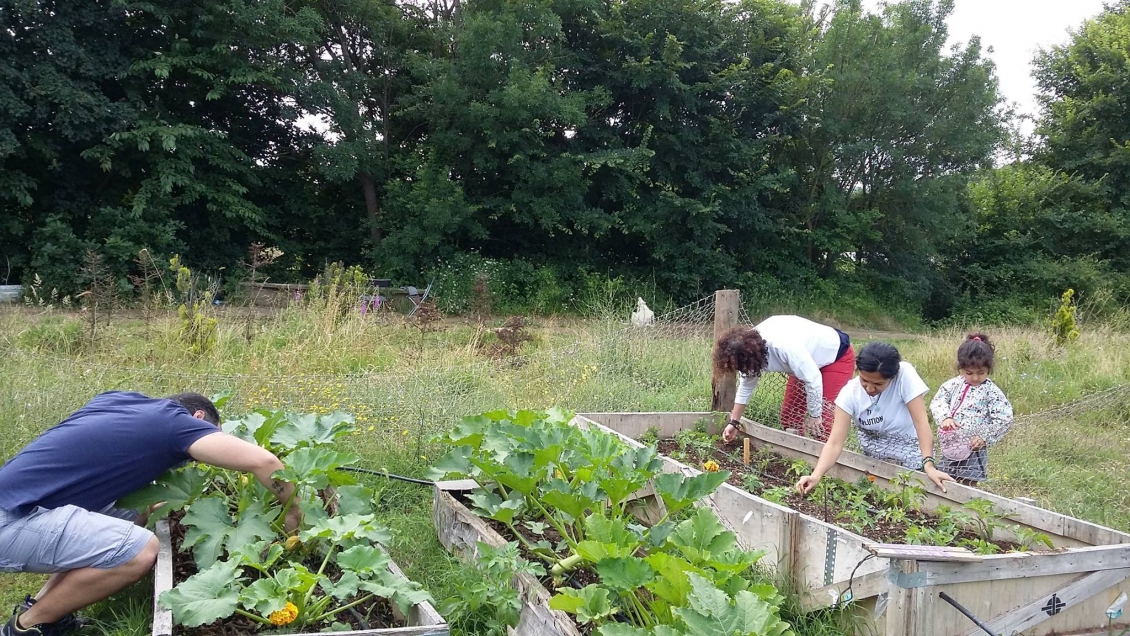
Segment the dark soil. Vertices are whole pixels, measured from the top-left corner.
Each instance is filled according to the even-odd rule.
[[[737,488],[759,496],[772,489],[788,489],[788,494],[781,500],[780,504],[881,543],[906,543],[906,532],[912,525],[935,530],[939,525],[939,519],[925,512],[906,510],[906,521],[894,522],[879,519],[879,513],[888,506],[870,495],[867,500],[870,514],[867,518],[867,524],[855,523],[840,501],[818,498],[816,492],[803,496],[793,488],[800,475],[790,471],[794,461],[771,452],[767,447],[759,448],[751,439],[751,466],[746,466],[742,461],[740,444],[736,447],[724,444],[720,438],[715,438],[710,449],[700,444],[681,445],[677,440],[660,440],[657,447],[660,453],[700,469],[707,460],[715,460],[721,469],[732,472],[727,482]],[[1017,548],[1017,544],[1006,541],[992,541],[1004,552]],[[977,534],[963,530],[954,541],[954,545],[965,539],[977,539]],[[747,474],[754,474],[760,483],[751,489],[746,487],[745,478]]]
[[[354,608],[353,612],[347,611],[337,614],[332,620],[350,625],[352,630],[389,628],[403,626],[404,622],[395,620],[390,603],[384,598],[375,598]],[[201,627],[190,628],[174,626],[174,636],[242,636],[256,632],[271,633],[281,633],[285,628],[273,628],[240,616],[233,616]],[[198,572],[191,552],[180,552],[186,528],[180,524],[183,511],[169,515],[170,529],[174,555],[172,572],[175,586]],[[303,564],[315,572],[320,565],[320,559],[311,558]],[[318,632],[327,625],[308,625],[300,631],[307,632]],[[325,570],[332,579],[337,579],[335,569],[332,564]],[[331,607],[342,605],[336,602]]]

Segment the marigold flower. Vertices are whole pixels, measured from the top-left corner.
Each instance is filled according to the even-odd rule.
[[[704,469],[709,472],[717,472],[720,468],[718,463],[713,460],[707,460],[703,465]]]
[[[280,626],[286,625],[291,623],[297,618],[298,612],[297,607],[292,603],[288,601],[283,609],[271,613],[268,618],[273,625]]]
[[[872,483],[874,483],[876,481],[876,477],[874,475],[868,474],[867,477],[868,481]]]

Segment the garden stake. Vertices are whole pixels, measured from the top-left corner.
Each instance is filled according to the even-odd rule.
[[[743,461],[744,465],[748,467],[750,464],[750,441],[748,437],[743,437]]]

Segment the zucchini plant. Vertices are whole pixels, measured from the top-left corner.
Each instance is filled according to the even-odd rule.
[[[774,636],[791,633],[777,613],[782,598],[773,586],[753,583],[748,577],[752,567],[765,553],[740,550],[734,533],[725,529],[709,509],[691,510],[695,502],[711,494],[730,476],[728,471],[706,472],[694,476],[666,473],[654,447],[632,448],[608,434],[569,425],[573,414],[555,408],[545,413],[494,411],[466,418],[441,440],[453,448],[432,467],[434,478],[475,480],[477,487],[468,497],[475,513],[504,525],[532,558],[543,561],[558,590],[549,607],[570,613],[599,636],[674,636],[680,634],[713,634]],[[639,524],[629,510],[633,495],[650,482],[663,502],[666,514],[650,527]],[[566,584],[567,577],[579,568],[593,572],[599,581],[577,589]],[[552,527],[557,544],[545,538]]]
[[[376,523],[373,492],[340,469],[358,462],[358,457],[335,450],[332,443],[353,430],[353,417],[340,412],[321,416],[261,410],[223,424],[224,431],[262,446],[279,456],[285,466],[273,476],[297,484],[293,500],[281,503],[254,478],[211,466],[191,465],[167,473],[154,484],[129,496],[122,504],[141,509],[165,501],[149,521],[183,510],[180,522],[185,529],[181,551],[190,551],[198,572],[161,595],[159,601],[181,626],[194,627],[238,615],[268,629],[277,626],[330,628],[332,632],[353,629],[337,620],[341,613],[382,598],[396,605],[404,616],[413,605],[431,598],[420,586],[390,572],[388,555],[381,546],[391,540],[388,530]],[[292,505],[300,505],[305,515],[301,528],[287,536],[282,521]]]

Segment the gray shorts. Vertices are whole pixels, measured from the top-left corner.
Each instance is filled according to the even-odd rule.
[[[96,513],[70,504],[59,508],[49,509],[38,507],[27,515],[19,516],[0,508],[0,572],[54,573],[85,568],[112,569],[123,565],[138,555],[154,535],[148,529],[135,525],[136,512],[117,509],[110,506]]]

